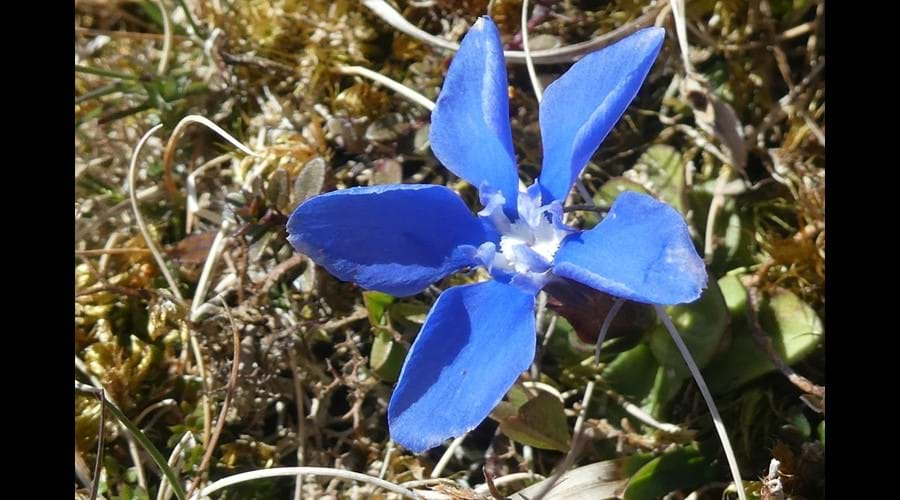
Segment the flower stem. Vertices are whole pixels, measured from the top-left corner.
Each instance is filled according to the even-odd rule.
[[[595,357],[598,363],[600,362],[601,347],[610,326],[615,317],[626,300],[617,298],[610,310],[604,319],[598,337],[596,346]]]
[[[429,111],[434,109],[435,103],[423,95],[408,87],[381,74],[360,66],[337,66],[335,71],[341,74],[358,76],[370,79],[396,92],[408,100],[423,107]]]
[[[531,81],[534,93],[539,104],[542,100],[543,90],[540,82],[537,76],[533,60],[529,46],[528,23],[528,0],[524,0],[522,5],[521,22],[521,26],[522,41],[528,73]]]
[[[299,474],[338,478],[346,480],[365,482],[413,500],[418,500],[422,498],[414,492],[408,489],[381,479],[356,472],[344,470],[320,467],[275,467],[277,468],[255,470],[225,477],[214,482],[192,497],[191,500],[198,500],[224,488],[249,481],[260,479],[278,477],[294,477]]]
[[[432,479],[440,477],[443,470],[455,453],[456,449],[460,446],[467,434],[463,434],[453,440],[444,453],[430,475]]]
[[[736,486],[740,500],[747,500],[737,462],[724,425],[716,405],[701,373],[687,347],[681,338],[671,319],[662,306],[656,305],[655,309],[659,317],[669,332],[680,352],[692,375],[710,411],[714,425],[724,450],[732,476]]]

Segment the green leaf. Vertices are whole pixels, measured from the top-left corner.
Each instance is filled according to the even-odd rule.
[[[393,320],[401,319],[414,324],[422,325],[431,307],[421,303],[415,303],[401,302],[392,304],[387,309],[388,313]]]
[[[731,430],[737,454],[743,453],[747,456],[751,456],[758,447],[756,445],[760,439],[766,439],[772,414],[768,410],[768,401],[772,395],[760,389],[750,387],[747,391],[742,391],[737,402],[736,412],[738,416],[737,421],[737,428]]]
[[[510,417],[514,417],[518,415],[518,409],[516,405],[512,403],[504,401],[501,401],[489,415],[489,417],[499,423]]]
[[[614,177],[605,182],[600,189],[594,196],[594,203],[599,206],[610,207],[618,196],[624,192],[631,191],[649,195],[649,191],[640,184],[624,177]]]
[[[647,342],[617,357],[607,368],[603,376],[613,388],[633,401],[640,401],[641,408],[656,418],[666,418],[665,412],[668,405],[677,395],[685,382],[692,377],[685,362],[664,325],[658,324],[651,330]],[[699,367],[705,366],[711,360],[717,350],[727,328],[728,314],[724,297],[716,284],[712,282],[700,299],[694,303],[666,308]]]
[[[821,320],[813,309],[802,301],[792,292],[784,290],[762,302],[759,313],[759,320],[763,330],[772,336],[775,347],[788,364],[795,364],[812,351],[821,339],[825,331]]]
[[[164,172],[163,165],[162,161],[155,161],[149,163],[146,168],[146,175],[150,178],[156,180],[162,180]]]
[[[625,191],[632,191],[644,194],[650,194],[642,185],[638,183],[623,177],[614,177],[605,182],[597,193],[593,197],[594,204],[600,207],[610,207],[618,196]],[[599,215],[595,212],[591,212],[585,211],[582,216],[584,222],[582,227],[586,230],[592,228],[599,222]]]
[[[697,365],[702,368],[708,364],[718,348],[729,322],[728,308],[721,290],[715,281],[710,281],[706,289],[698,300],[692,303],[668,307],[667,310],[681,337],[687,346]],[[650,347],[655,357],[663,367],[673,370],[682,377],[686,378],[690,376],[687,366],[665,325],[659,324],[652,331],[649,338]]]
[[[748,204],[737,203],[740,197],[732,196],[726,196],[723,204],[717,215],[713,233],[716,243],[709,267],[712,274],[719,275],[728,270],[738,267],[752,265],[754,261],[755,232],[752,218],[746,209],[740,210]],[[700,235],[705,235],[710,204],[712,201],[717,179],[713,179],[692,189],[687,196],[692,215],[691,221]]]
[[[788,365],[796,364],[814,351],[821,340],[824,332],[823,324],[813,309],[791,292],[783,290],[770,297],[761,301],[758,317],[762,330],[771,340],[774,349]],[[726,351],[718,355],[703,371],[711,391],[715,394],[721,394],[737,388],[776,369],[776,367],[752,338],[746,315],[733,317],[732,342]]]
[[[630,400],[636,401],[644,399],[653,387],[656,372],[659,368],[659,364],[646,343],[641,343],[636,347],[619,355],[607,366],[602,375],[603,380],[617,392]]]
[[[818,428],[818,433],[819,439],[822,445],[825,446],[825,420],[822,420],[819,425]]]
[[[747,313],[747,291],[740,280],[739,275],[735,274],[728,274],[719,279],[718,284],[721,291],[730,315],[735,319],[732,323],[732,328],[746,326],[746,321],[740,321],[739,318],[745,318]]]
[[[385,293],[374,291],[367,291],[362,294],[368,314],[370,323],[374,327],[383,326],[387,324],[382,322],[384,318],[386,307],[396,299],[392,296]]]
[[[798,432],[804,439],[808,439],[812,433],[812,429],[810,424],[803,412],[804,405],[794,405],[788,412],[787,417],[788,425]]]
[[[653,354],[650,346],[647,342],[643,342],[636,347],[621,354],[607,366],[603,373],[603,380],[614,390],[636,404],[656,418],[666,418],[663,413],[667,405],[678,392],[688,376],[661,366]]]
[[[684,161],[678,150],[671,146],[662,144],[651,146],[639,159],[634,168],[637,172],[645,174],[647,178],[647,187],[661,199],[684,215],[686,207],[685,198],[685,186],[686,182]]]
[[[666,410],[669,404],[680,391],[685,382],[690,378],[690,375],[673,369],[660,366],[656,371],[652,387],[642,404],[642,409],[655,418],[660,419],[667,419]]]
[[[142,487],[138,485],[134,487],[134,488],[131,492],[130,498],[133,500],[149,500],[149,495],[146,490]]]
[[[500,421],[501,431],[510,438],[522,444],[529,445],[537,448],[564,451],[569,449],[571,439],[562,402],[556,397],[548,393],[541,391],[538,395],[521,406],[516,416],[507,416]]]
[[[521,407],[531,399],[531,397],[527,390],[521,384],[514,384],[507,393],[507,400],[517,409]]]
[[[703,455],[695,445],[686,447],[677,448],[654,459],[639,469],[630,480],[624,494],[624,500],[649,500],[659,498],[676,489],[688,489],[716,479],[716,469],[712,466],[712,459]]]
[[[383,380],[390,382],[396,381],[398,377],[407,353],[405,347],[394,340],[389,330],[382,328],[376,328],[376,332],[371,351],[370,358],[370,367],[377,376]]]

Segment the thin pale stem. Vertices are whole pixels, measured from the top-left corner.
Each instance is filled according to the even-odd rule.
[[[598,363],[600,362],[600,357],[602,345],[604,341],[609,328],[612,322],[626,300],[617,297],[609,312],[604,319],[599,332],[597,342],[596,344],[595,357]]]
[[[709,208],[704,239],[704,256],[707,263],[712,261],[715,249],[715,226],[719,213],[724,206],[726,201],[725,196],[725,190],[727,185],[732,179],[734,170],[726,163],[721,169],[714,190],[714,195]]]
[[[533,448],[528,445],[523,445],[522,455],[523,457],[523,464],[529,473],[533,473],[534,461],[534,457]]]
[[[664,1],[658,1],[642,15],[631,22],[591,40],[561,47],[534,51],[531,56],[535,64],[557,64],[575,61],[588,53],[596,51],[626,37],[641,28],[652,25],[663,6],[668,4]],[[384,0],[361,0],[361,4],[387,23],[399,31],[418,40],[435,47],[451,51],[458,50],[459,44],[433,35],[415,26]],[[526,63],[525,51],[506,50],[503,54],[507,62],[519,64]]]
[[[562,394],[556,388],[551,385],[541,382],[530,380],[521,382],[522,386],[528,389],[538,389],[553,395],[558,398],[561,402],[565,403],[565,399]]]
[[[439,478],[443,470],[449,462],[456,450],[461,444],[467,434],[460,436],[453,440],[438,462],[430,475],[430,478]]]
[[[606,390],[607,395],[614,399],[629,414],[641,422],[649,426],[670,434],[680,434],[685,431],[678,426],[667,422],[660,422],[637,406],[627,401],[622,395],[618,394],[610,390]]]
[[[586,386],[584,395],[581,404],[581,409],[575,423],[573,434],[578,435],[582,432],[583,424],[587,414],[587,409],[591,400],[595,386],[595,383],[592,379]]]
[[[212,243],[199,279],[191,305],[190,317],[191,321],[196,321],[200,318],[198,312],[203,303],[211,282],[212,274],[224,249],[227,235],[231,228],[232,224],[228,218],[223,218],[221,226]]]
[[[182,452],[186,446],[197,446],[191,431],[186,431],[176,445],[170,455],[167,463],[174,472],[178,480],[178,466],[181,460]],[[172,496],[172,491],[166,478],[164,476],[161,481],[156,499],[159,500],[168,500]]]
[[[655,309],[659,317],[667,329],[680,352],[694,379],[707,405],[713,420],[714,426],[721,441],[738,494],[740,500],[746,500],[746,495],[737,462],[723,422],[717,407],[701,373],[687,347],[681,338],[670,317],[662,306],[656,305]]]
[[[582,400],[582,407],[575,424],[572,443],[568,452],[564,460],[557,468],[553,475],[547,480],[545,485],[533,498],[533,500],[543,500],[547,495],[556,485],[569,468],[574,464],[577,457],[586,441],[586,435],[584,422],[587,412],[588,405],[595,387],[595,383],[592,379],[586,386],[584,396]]]
[[[503,486],[514,482],[532,480],[545,480],[544,476],[531,472],[521,472],[509,474],[498,478],[493,479],[494,486]],[[489,487],[487,483],[477,485],[474,489],[475,492],[483,495],[489,493]]]
[[[544,335],[541,341],[541,350],[546,349],[556,329],[556,325],[558,321],[558,316],[553,315],[550,320]],[[540,364],[537,368],[540,369]]]
[[[120,233],[114,231],[109,237],[106,242],[104,246],[104,250],[108,250],[113,249],[118,242],[120,238]],[[101,275],[105,275],[105,273],[109,260],[109,254],[104,254],[99,257],[97,268]]]
[[[383,461],[381,468],[379,472],[379,479],[383,479],[385,476],[389,467],[391,457],[394,450],[394,444],[393,440],[389,440],[387,444]]]
[[[590,206],[594,206],[595,205],[591,196],[581,179],[578,179],[575,184],[576,188],[586,204]]]
[[[177,143],[187,126],[193,123],[201,124],[205,126],[246,154],[255,157],[261,156],[242,143],[216,124],[205,117],[200,115],[188,115],[181,119],[175,127],[167,142],[164,152],[163,159],[163,168],[165,185],[170,194],[174,193],[176,189],[172,175],[172,164],[174,160],[175,147]]]
[[[171,291],[181,304],[185,303],[184,298],[174,278],[168,268],[161,252],[152,237],[137,204],[137,196],[135,188],[135,176],[139,155],[149,138],[164,125],[158,124],[150,129],[139,141],[134,150],[131,160],[128,175],[129,196],[132,210],[140,231],[148,248],[152,254]],[[208,443],[210,415],[208,400],[209,387],[204,365],[198,343],[188,327],[189,343],[194,355],[204,386],[204,444]],[[191,120],[206,124],[231,140],[227,134],[206,118],[190,115],[179,122],[179,126]],[[245,148],[237,141],[238,147]],[[176,126],[176,130],[180,127]]]
[[[534,93],[539,104],[542,100],[543,90],[540,82],[537,76],[531,52],[529,46],[528,21],[528,10],[529,4],[528,0],[524,0],[522,5],[521,22],[522,41],[528,73],[530,78]]]
[[[171,25],[168,13],[165,6],[161,0],[154,0],[158,8],[159,8],[163,23],[163,30],[164,34],[162,51],[158,65],[157,72],[158,75],[163,76],[166,72],[169,58],[171,53],[172,33]]]
[[[379,73],[360,66],[337,66],[336,71],[342,74],[358,76],[367,78],[388,88],[399,94],[411,102],[419,105],[430,111],[434,109],[435,103],[423,95],[408,87]]]
[[[375,477],[351,471],[319,467],[281,467],[253,471],[232,475],[214,482],[192,497],[191,500],[198,500],[224,488],[253,480],[278,477],[295,477],[299,474],[329,477],[362,482],[374,485],[410,499],[417,500],[421,498],[412,491],[403,487]]]
[[[140,451],[135,440],[127,440],[129,454],[132,460],[136,465],[135,469],[138,483],[138,485],[146,490],[148,485],[147,482],[146,475],[142,466],[138,466],[141,464]]]
[[[187,196],[185,234],[190,234],[192,230],[195,213],[200,209],[197,188],[197,178],[207,170],[226,162],[232,158],[230,152],[219,156],[203,164],[188,175],[186,181]]]
[[[175,297],[182,303],[184,300],[177,283],[169,270],[161,252],[153,239],[141,213],[138,207],[135,186],[135,175],[139,156],[144,146],[151,136],[161,129],[163,125],[159,124],[150,129],[139,141],[132,155],[128,176],[129,194],[133,213],[138,225],[139,229],[161,272]]]
[[[548,341],[548,337],[554,329],[557,319],[556,315],[552,316],[545,334],[535,356],[535,359],[530,368],[530,372],[533,379],[538,380],[541,368],[543,351]],[[535,324],[538,331],[542,328],[546,314],[547,295],[546,292],[539,292],[536,307],[536,315]]]
[[[684,0],[670,0],[671,9],[675,24],[677,38],[682,56],[682,60],[684,67],[686,73],[690,74],[693,70],[692,66],[689,59],[689,46],[687,41],[686,28],[685,9]]]

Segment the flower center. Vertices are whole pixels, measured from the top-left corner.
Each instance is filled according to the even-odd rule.
[[[499,248],[492,245],[492,251],[484,255],[486,266],[495,278],[508,279],[515,284],[520,283],[528,288],[540,289],[550,277],[550,267],[563,239],[575,231],[562,223],[562,207],[558,200],[542,207],[539,187],[535,183],[525,192],[520,192],[517,201],[518,220],[509,221],[502,209],[505,200],[501,193],[490,193],[484,197],[485,207],[479,214],[493,225],[500,237]]]

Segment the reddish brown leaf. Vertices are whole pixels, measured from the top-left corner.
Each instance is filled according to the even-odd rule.
[[[205,261],[216,234],[217,233],[213,231],[190,235],[180,241],[166,250],[169,257],[178,261],[184,264],[201,264]]]

